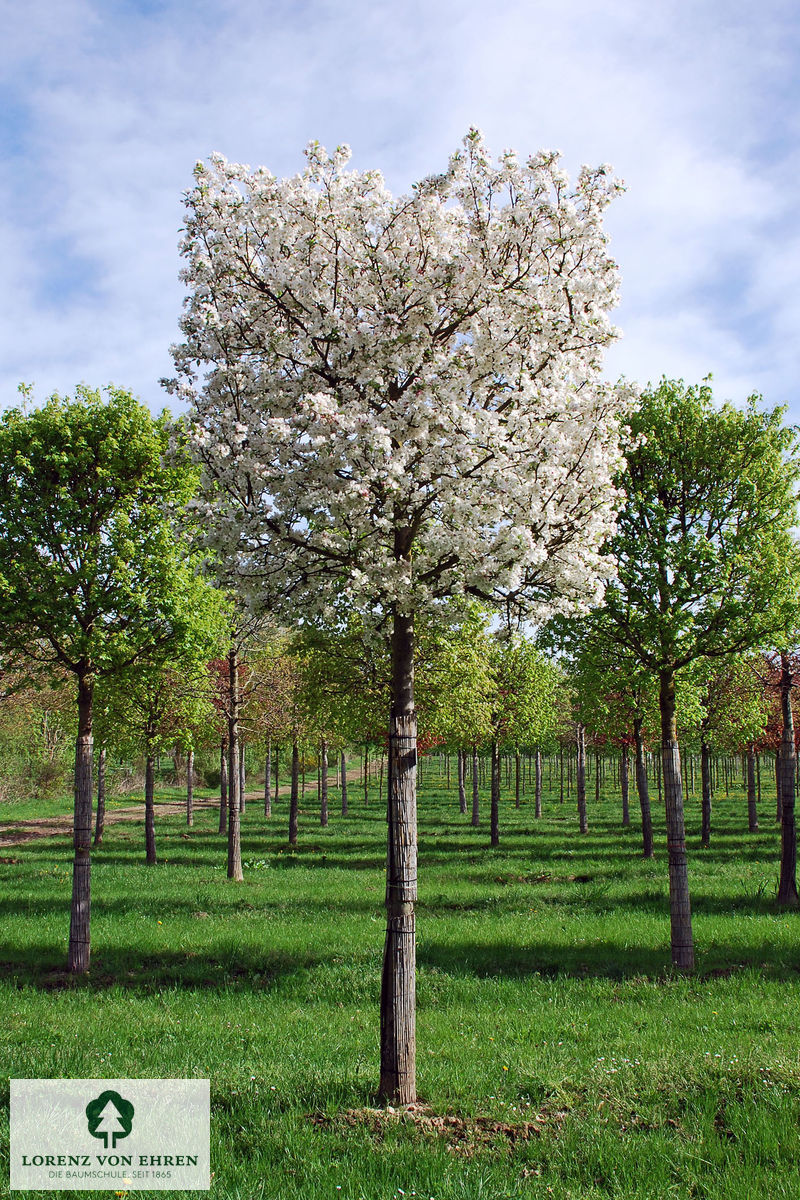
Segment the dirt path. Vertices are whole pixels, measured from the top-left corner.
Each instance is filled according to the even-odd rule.
[[[0,826],[0,847],[20,845],[39,838],[63,834],[72,835],[73,829],[72,813],[59,816],[18,821]],[[105,825],[126,821],[144,820],[144,800],[133,806],[106,810]],[[156,803],[156,814],[167,814],[171,815],[185,813],[185,801]],[[194,809],[218,808],[219,798],[194,800]],[[245,802],[263,801],[263,791],[245,793]],[[352,769],[347,772],[348,783],[361,779],[358,769]],[[289,785],[282,785],[278,795],[289,795]]]

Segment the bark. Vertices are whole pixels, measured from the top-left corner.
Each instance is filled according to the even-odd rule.
[[[389,734],[390,756],[389,776],[386,905],[387,925],[382,974],[380,1017],[381,1066],[379,1092],[386,1099],[402,1104],[412,1103],[416,1098],[415,1064],[416,1052],[415,1015],[415,980],[416,962],[414,906],[417,894],[417,853],[416,798],[417,734],[414,704],[414,635],[412,618],[395,613],[392,640],[392,703]]]
[[[472,804],[471,823],[473,827],[479,826],[479,767],[477,747],[473,745],[472,752]]]
[[[221,742],[220,753],[220,799],[219,822],[218,831],[222,834],[226,833],[227,827],[228,791],[227,752],[227,740],[223,738]]]
[[[187,826],[193,827],[193,796],[194,774],[194,751],[190,749],[187,754],[187,782],[186,805],[186,816]]]
[[[465,754],[463,750],[458,750],[457,755],[458,785],[459,807],[460,813],[465,815],[467,811],[467,806],[465,786]]]
[[[535,818],[538,819],[542,817],[542,762],[541,753],[538,748],[535,752]]]
[[[793,682],[788,653],[781,652],[781,706],[783,726],[780,753],[781,847],[780,876],[777,901],[780,907],[798,907],[798,898],[796,879],[796,860],[797,856],[795,814],[795,790],[796,758],[791,697]]]
[[[586,803],[586,763],[585,730],[583,725],[579,724],[577,730],[577,767],[576,774],[577,800],[580,832],[585,835],[588,831],[588,825]]]
[[[320,820],[323,827],[327,826],[328,822],[328,766],[327,743],[324,737],[321,741],[321,762],[320,766],[321,774],[321,797]]]
[[[290,805],[289,816],[289,845],[296,845],[298,837],[299,777],[299,749],[297,739],[295,736],[292,746],[291,777]]]
[[[364,799],[364,803],[365,807],[368,806],[369,800],[368,775],[369,763],[368,744],[365,744],[364,753],[364,773],[363,777]]]
[[[264,814],[266,820],[271,818],[272,799],[271,792],[271,738],[268,738],[267,745],[267,750],[265,762],[264,801]]]
[[[274,755],[274,791],[276,802],[278,801],[279,795],[279,769],[280,747],[276,744]]]
[[[646,764],[642,732],[643,718],[635,718],[634,723],[635,753],[635,770],[637,793],[640,806],[642,823],[643,857],[652,858],[654,853],[653,846],[653,839],[652,822]]]
[[[346,759],[345,752],[342,750],[340,764],[341,788],[341,816],[348,816],[348,802],[347,787],[346,764]]]
[[[630,823],[629,798],[629,753],[627,745],[622,747],[620,762],[620,782],[622,801],[622,823],[623,827],[629,827]]]
[[[237,650],[232,646],[228,656],[229,678],[228,717],[229,792],[228,799],[228,847],[227,878],[238,883],[243,880],[241,853],[241,828],[240,824],[241,802],[241,761],[239,737],[239,663]]]
[[[498,742],[493,740],[491,751],[491,803],[490,826],[490,841],[492,846],[499,846],[499,810],[500,788],[500,752]]]
[[[694,968],[694,956],[685,831],[680,757],[675,716],[675,688],[674,671],[666,667],[659,672],[659,700],[661,720],[663,779],[666,814],[669,873],[672,963],[679,969],[689,971]]]
[[[705,738],[701,737],[701,775],[702,789],[701,810],[702,814],[701,821],[701,845],[707,849],[710,845],[711,813],[712,809],[712,791],[710,753]]]
[[[746,759],[747,794],[748,806],[748,826],[750,832],[757,832],[759,827],[757,809],[756,768],[756,756],[753,742],[748,745]]]
[[[105,804],[106,744],[102,744],[98,758],[97,783],[97,809],[94,838],[94,846],[100,845],[102,841],[104,830]]]
[[[145,827],[146,849],[146,864],[155,866],[157,859],[155,837],[154,806],[155,774],[155,757],[152,750],[148,745],[145,770]]]
[[[93,679],[88,669],[78,671],[78,731],[76,741],[74,795],[74,849],[68,963],[69,972],[75,974],[88,973],[90,958],[90,912],[93,758]]]

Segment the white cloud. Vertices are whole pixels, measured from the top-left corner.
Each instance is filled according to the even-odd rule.
[[[383,0],[194,3],[172,0],[143,12],[134,3],[43,2],[8,14],[4,94],[16,98],[17,148],[9,148],[0,196],[0,250],[7,310],[0,332],[2,399],[12,403],[17,379],[36,379],[40,392],[69,389],[78,381],[128,383],[156,408],[165,402],[156,381],[169,370],[168,343],[176,337],[180,302],[177,249],[182,190],[190,185],[192,163],[212,150],[286,174],[301,168],[305,141],[351,142],[356,166],[379,166],[397,190],[442,165],[470,123],[482,126],[495,149],[560,145],[571,170],[583,162],[612,161],[629,189],[608,216],[613,246],[623,271],[623,304],[618,318],[627,336],[609,357],[610,367],[645,380],[666,373],[694,379],[710,370],[735,400],[758,387],[772,400],[793,398],[796,374],[794,281],[800,267],[800,244],[794,233],[798,145],[795,75],[798,17],[784,0],[760,6],[671,0],[659,5],[623,0],[575,0],[566,6],[540,0],[500,0],[489,8],[476,0],[393,3]]]

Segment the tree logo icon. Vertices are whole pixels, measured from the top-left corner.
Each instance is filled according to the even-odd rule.
[[[134,1114],[134,1105],[121,1097],[116,1091],[106,1090],[88,1104],[85,1111],[88,1122],[89,1131],[93,1137],[102,1138],[106,1149],[110,1148],[115,1149],[117,1140],[127,1137],[131,1131]]]

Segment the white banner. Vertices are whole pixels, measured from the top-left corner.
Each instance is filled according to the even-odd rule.
[[[10,1085],[10,1189],[45,1190],[208,1190],[210,1186],[210,1097],[208,1080],[144,1079],[94,1080],[12,1079]]]

